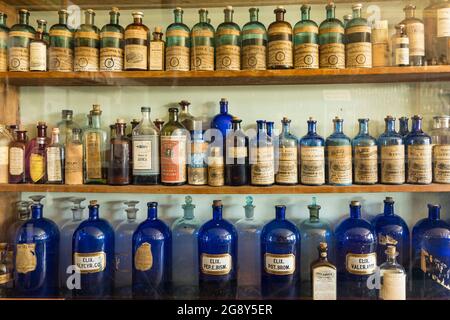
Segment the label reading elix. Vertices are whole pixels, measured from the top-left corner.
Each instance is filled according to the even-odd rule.
[[[317,147],[301,146],[300,153],[301,173],[300,175],[302,184],[311,185],[321,185],[325,183],[325,148],[321,146]]]
[[[323,266],[314,268],[312,274],[313,300],[336,300],[337,296],[337,274],[335,269],[325,266]]]
[[[231,272],[232,264],[232,258],[230,254],[209,254],[203,253],[201,256],[201,271],[203,274],[220,276],[221,275],[226,275]]]
[[[431,184],[432,180],[432,145],[408,145],[408,177],[407,182],[410,183]]]
[[[433,148],[433,162],[434,182],[438,183],[442,183],[449,184],[450,182],[450,145],[435,145]]]
[[[381,146],[381,183],[399,184],[403,184],[405,181],[405,160],[404,145],[395,145],[391,146]]]
[[[32,243],[28,244],[16,244],[16,257],[15,262],[16,272],[24,274],[31,272],[35,270],[37,265],[36,248],[36,243]]]
[[[362,254],[355,254],[349,253],[346,257],[346,269],[349,273],[357,275],[370,275],[374,273],[377,267],[376,260],[376,253]]]
[[[295,254],[276,254],[266,253],[264,257],[264,264],[265,272],[270,274],[279,275],[289,275],[294,274],[296,269],[295,260]]]
[[[85,253],[81,253],[75,252],[73,255],[73,259],[74,263],[79,269],[80,273],[84,274],[85,273],[96,273],[104,271],[106,267],[106,253],[102,251],[103,252]]]

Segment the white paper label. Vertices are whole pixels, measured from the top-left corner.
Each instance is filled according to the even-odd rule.
[[[75,252],[73,257],[75,265],[79,268],[81,273],[93,273],[102,272],[106,267],[106,252],[83,253],[79,253]]]
[[[346,257],[346,268],[349,273],[357,275],[370,275],[374,273],[377,267],[376,260],[376,253],[362,254],[355,254],[349,253]]]
[[[450,8],[445,8],[441,9],[437,9],[437,37],[450,37]]]
[[[231,272],[232,262],[232,258],[230,254],[202,254],[201,259],[201,267],[202,273],[210,275],[226,275]]]
[[[395,51],[396,65],[409,65],[410,61],[409,60],[409,48],[396,48]]]
[[[62,179],[61,156],[59,148],[53,147],[49,147],[47,150],[47,169],[48,181],[58,181],[62,180]]]
[[[24,171],[24,150],[21,148],[14,147],[9,150],[9,160],[10,158],[9,167],[9,173],[12,175],[19,175],[23,173]]]
[[[382,283],[380,293],[380,298],[384,300],[406,300],[406,275],[402,273],[395,273],[387,271],[381,274],[382,278]]]
[[[133,141],[133,169],[140,170],[151,170],[152,168],[152,142],[150,141]]]
[[[277,275],[290,275],[294,273],[296,268],[295,261],[295,254],[277,254],[265,253],[265,269],[266,273]]]
[[[30,43],[30,71],[46,71],[47,69],[47,47],[44,43],[40,42],[34,42]]]
[[[321,266],[313,269],[312,279],[313,293],[313,300],[336,300],[337,290],[337,279],[336,270],[332,268],[325,266]]]

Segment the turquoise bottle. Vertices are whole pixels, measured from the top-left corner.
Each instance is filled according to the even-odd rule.
[[[189,71],[190,67],[190,30],[183,22],[183,10],[178,7],[173,11],[174,15],[174,23],[168,26],[166,33],[166,51],[165,55],[166,67],[166,71]]]
[[[345,34],[344,27],[341,21],[335,18],[336,5],[332,2],[331,2],[326,6],[327,16],[326,20],[322,22],[319,28],[319,41],[320,47],[319,46],[320,59],[320,68],[345,69],[346,64],[345,57],[345,47],[344,42]]]
[[[266,27],[258,20],[259,12],[259,8],[249,8],[250,17],[250,21],[243,26],[242,31],[242,70],[265,70],[267,67],[267,43],[268,41]]]
[[[326,171],[328,184],[332,185],[343,186],[352,184],[352,154],[351,139],[343,133],[343,119],[337,117],[333,120],[334,126],[334,133],[326,139],[326,151],[327,167]]]
[[[215,32],[214,27],[208,22],[208,10],[203,8],[198,11],[199,15],[199,22],[193,26],[191,33],[191,41],[192,45],[191,50],[191,70],[196,71],[214,71],[215,43]]]
[[[294,69],[319,69],[319,29],[317,24],[310,19],[311,10],[311,6],[307,5],[302,5],[301,10],[301,20],[294,27]]]
[[[345,27],[345,37],[346,59],[346,68],[372,68],[372,51],[371,34],[372,30],[366,19],[362,17],[362,4],[354,4],[352,7],[353,13],[352,18]]]
[[[8,55],[8,61],[9,71],[14,71],[25,72],[30,71],[29,66],[29,46],[30,42],[35,36],[35,30],[29,23],[30,12],[25,9],[20,9],[18,13],[18,23],[14,24],[11,28],[9,32]]]
[[[234,11],[232,6],[227,6],[224,10],[224,22],[217,27],[216,36],[216,70],[240,70],[241,66],[241,31],[239,26],[233,22],[233,15]]]

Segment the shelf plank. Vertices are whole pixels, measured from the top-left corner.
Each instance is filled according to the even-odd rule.
[[[308,70],[226,71],[191,71],[183,72],[161,71],[135,71],[113,72],[70,72],[66,73],[58,72],[0,72],[0,81],[15,86],[139,86],[199,86],[264,85],[301,85],[324,84],[352,84],[375,83],[421,82],[444,81],[450,81],[450,66],[431,66],[427,67],[389,67],[366,69],[346,69],[338,70],[330,69]]]
[[[94,185],[44,185],[22,184],[5,184],[0,186],[0,192],[27,192],[40,193],[44,192],[59,193],[123,193],[146,194],[326,194],[365,193],[439,193],[450,192],[450,185],[437,184],[425,185],[374,185],[364,186],[360,185],[344,186],[305,186],[301,185],[291,186],[281,186],[261,187],[249,186],[235,187],[227,186],[221,187],[199,186],[192,186],[188,185],[182,186],[134,186],[136,185],[124,186]]]

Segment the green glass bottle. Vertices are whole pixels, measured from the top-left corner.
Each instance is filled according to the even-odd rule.
[[[372,53],[371,32],[371,28],[366,19],[362,17],[362,4],[356,4],[352,6],[353,12],[353,19],[346,24],[345,35],[346,43],[345,41],[346,53],[346,64],[347,68],[372,68]]]
[[[326,7],[327,17],[321,24],[319,28],[319,38],[320,68],[345,69],[345,56],[344,33],[344,28],[343,24],[340,20],[335,18],[335,11],[336,7],[334,3],[330,2]]]
[[[24,9],[20,9],[18,13],[19,18],[19,22],[11,27],[9,34],[9,44],[8,48],[9,62],[9,71],[18,71],[25,72],[29,71],[29,46],[30,42],[35,36],[35,29],[29,25],[29,20],[30,14],[28,10]]]
[[[216,70],[240,70],[241,64],[241,35],[240,28],[237,24],[233,22],[233,15],[234,11],[232,6],[227,6],[224,10],[224,22],[219,25],[216,32]]]
[[[61,10],[58,12],[59,22],[51,27],[49,32],[50,42],[48,51],[49,65],[49,71],[69,72],[73,71],[74,58],[73,53],[73,33],[67,24],[68,20],[68,10]]]
[[[262,23],[258,21],[259,12],[258,8],[249,8],[250,17],[250,21],[243,26],[242,31],[242,70],[266,70],[267,66],[267,41],[268,43],[266,27]]]
[[[6,25],[7,16],[4,12],[0,12],[0,72],[4,72],[8,71],[8,52],[7,54],[8,48],[8,39],[9,29]]]
[[[213,26],[207,22],[208,18],[208,11],[203,8],[198,11],[199,15],[199,22],[193,26],[191,33],[192,48],[191,51],[191,70],[202,71],[214,71],[214,51],[215,31]]]
[[[147,70],[148,66],[148,52],[149,30],[147,26],[143,24],[143,12],[132,12],[133,19],[133,23],[127,26],[125,30],[125,62],[124,70],[139,70],[143,71]]]
[[[43,40],[48,45],[50,40],[49,38],[49,34],[47,30],[47,20],[42,19],[38,19],[37,22],[37,27],[36,31],[41,31]]]
[[[190,30],[183,22],[183,10],[178,7],[173,11],[174,15],[174,23],[168,26],[166,33],[166,71],[189,71],[190,67]]]
[[[80,25],[75,34],[74,46],[75,50],[74,67],[74,71],[99,71],[99,29],[94,24],[95,11],[91,9],[85,10],[85,23]]]
[[[294,69],[319,69],[319,32],[318,25],[310,19],[311,6],[307,5],[303,5],[301,8],[301,20],[294,27]]]
[[[276,21],[271,24],[268,29],[268,69],[288,69],[293,68],[293,49],[292,34],[293,36],[292,26],[286,21],[284,21],[284,16],[287,10],[280,6],[274,10],[276,17]]]
[[[123,71],[124,51],[124,29],[119,23],[119,15],[120,17],[119,8],[113,7],[109,14],[110,16],[110,22],[104,26],[101,30],[100,35],[100,60],[99,65],[101,71]]]

